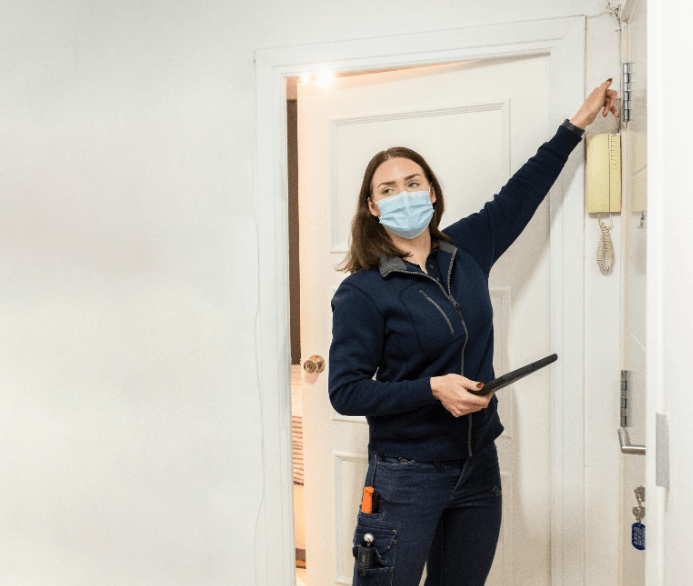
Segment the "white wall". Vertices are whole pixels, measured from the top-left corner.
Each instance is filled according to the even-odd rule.
[[[691,219],[693,211],[691,196],[690,163],[693,158],[690,136],[693,132],[693,124],[679,106],[679,98],[687,88],[685,81],[676,75],[687,66],[691,50],[690,30],[693,23],[693,9],[690,4],[674,0],[648,3],[648,126],[648,220],[651,224],[648,233],[648,273],[648,341],[654,339],[659,342],[656,352],[648,352],[648,455],[647,470],[649,509],[653,514],[648,525],[648,542],[654,545],[647,553],[647,586],[673,586],[690,583],[693,570],[690,527],[693,523],[693,509],[690,500],[693,472],[691,457],[693,450],[693,427],[691,423],[693,396],[690,391],[691,341],[693,318],[690,302],[693,283],[693,240],[691,236]],[[655,486],[655,412],[665,415],[669,423],[669,488]]]
[[[253,51],[258,48],[456,28],[483,24],[601,13],[603,0],[453,2],[406,0],[320,2],[151,0],[147,1],[0,0],[0,432],[0,572],[4,585],[136,584],[254,584],[254,533],[262,491],[260,419],[255,344],[257,211],[253,206],[255,137]],[[617,40],[611,16],[588,19],[587,85],[590,89],[607,77],[618,77]],[[613,295],[613,286],[603,280],[601,285]]]

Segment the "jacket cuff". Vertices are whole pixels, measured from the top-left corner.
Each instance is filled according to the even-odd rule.
[[[413,407],[418,407],[435,403],[436,399],[433,397],[431,384],[430,381],[431,377],[428,377],[410,382],[407,388],[408,395]]]
[[[582,137],[577,133],[570,130],[563,125],[560,125],[557,130],[556,134],[543,146],[547,146],[553,151],[566,161],[572,152],[582,141]]]
[[[580,136],[581,137],[585,134],[585,130],[578,127],[570,122],[569,119],[565,119],[561,126],[563,126],[574,132]]]

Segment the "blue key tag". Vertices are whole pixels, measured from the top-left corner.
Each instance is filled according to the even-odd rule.
[[[638,505],[632,509],[634,516],[635,514],[636,521],[632,526],[632,543],[635,548],[639,550],[645,550],[645,526],[641,522],[645,515],[645,507],[641,506],[644,499],[644,487],[639,487],[635,491],[638,502]]]
[[[639,522],[637,522],[632,525],[632,543],[635,548],[639,550],[645,550],[645,525]]]

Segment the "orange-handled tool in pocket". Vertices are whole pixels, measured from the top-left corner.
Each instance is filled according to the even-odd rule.
[[[373,487],[367,486],[364,489],[361,507],[361,512],[369,514],[373,513],[372,512],[372,498],[374,490]]]
[[[364,490],[361,507],[361,512],[368,514],[373,514],[378,512],[379,500],[379,494],[374,491],[373,487],[367,486]]]

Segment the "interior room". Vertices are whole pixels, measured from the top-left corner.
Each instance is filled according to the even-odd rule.
[[[0,6],[0,162],[0,362],[0,504],[3,514],[0,583],[22,586],[50,584],[322,586],[351,584],[354,565],[353,535],[368,463],[368,423],[363,415],[339,415],[328,400],[331,299],[346,273],[334,270],[348,250],[350,224],[365,165],[376,151],[399,143],[424,152],[442,181],[449,220],[477,212],[576,112],[594,89],[611,77],[619,117],[597,115],[523,234],[495,266],[488,279],[495,333],[493,369],[499,375],[554,352],[559,358],[551,367],[497,392],[504,431],[496,440],[503,484],[503,522],[488,585],[639,586],[680,585],[689,581],[692,514],[687,500],[693,443],[686,369],[693,314],[685,309],[693,277],[686,164],[691,158],[691,123],[679,103],[685,91],[691,11],[678,0],[503,0],[421,3],[414,0],[257,2],[27,0]]]

